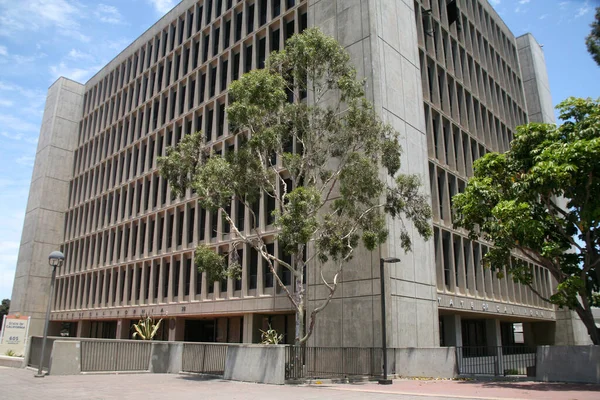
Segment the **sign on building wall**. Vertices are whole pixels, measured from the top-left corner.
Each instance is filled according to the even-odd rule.
[[[2,330],[0,334],[0,345],[1,355],[5,355],[8,353],[18,356],[23,356],[25,353],[25,349],[27,341],[30,317],[16,314],[18,315],[5,315],[2,324]]]

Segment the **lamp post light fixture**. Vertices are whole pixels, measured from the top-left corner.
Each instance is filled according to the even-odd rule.
[[[384,385],[388,385],[392,384],[392,380],[388,379],[387,372],[388,368],[387,357],[387,334],[386,330],[385,305],[385,291],[384,266],[387,262],[388,264],[395,263],[402,261],[398,258],[392,257],[386,258],[380,258],[380,273],[381,295],[381,309],[382,331],[382,341],[383,363],[383,379],[378,380],[378,384]]]
[[[63,253],[59,251],[53,251],[49,256],[49,265],[53,268],[52,273],[50,287],[50,296],[48,300],[42,344],[42,348],[40,356],[38,372],[33,376],[38,377],[45,377],[42,370],[48,330],[52,299],[53,297],[55,277],[56,275],[56,270],[63,262],[65,257]]]

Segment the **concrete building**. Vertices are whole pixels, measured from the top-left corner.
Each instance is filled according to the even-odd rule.
[[[433,205],[434,238],[426,242],[415,235],[413,253],[402,253],[390,219],[390,239],[379,253],[359,252],[343,274],[342,282],[331,304],[319,317],[311,345],[380,347],[379,257],[396,256],[403,261],[386,267],[388,345],[392,347],[434,347],[440,345],[494,345],[514,343],[513,323],[522,323],[525,343],[578,343],[568,312],[560,313],[526,288],[497,277],[480,265],[488,245],[468,240],[465,232],[451,227],[451,196],[464,189],[474,161],[488,151],[507,151],[516,126],[531,121],[554,121],[543,52],[530,34],[516,39],[486,0],[235,0],[184,0],[84,84],[61,78],[49,89],[32,180],[10,309],[33,317],[32,334],[41,334],[50,276],[46,255],[61,247],[67,260],[59,270],[52,305],[52,331],[68,330],[71,336],[129,338],[132,324],[143,314],[166,318],[158,337],[167,340],[258,342],[260,329],[269,324],[293,340],[294,315],[289,303],[254,250],[247,248],[238,250],[243,262],[242,279],[210,282],[194,267],[193,252],[198,243],[209,244],[222,251],[232,243],[219,215],[202,210],[192,192],[175,200],[156,168],[156,159],[186,134],[203,129],[215,150],[224,155],[239,146],[229,134],[225,110],[228,100],[227,86],[245,72],[262,66],[269,52],[282,48],[286,38],[312,25],[335,37],[348,50],[360,77],[366,78],[366,92],[381,117],[401,133],[404,152],[403,172],[419,173]],[[536,289],[547,295],[553,286],[548,271],[534,265]],[[268,201],[263,198],[257,207],[262,231],[272,230]],[[325,295],[309,273],[307,285],[311,305]],[[248,211],[232,203],[232,213],[247,230],[250,223]],[[293,287],[292,277],[282,272],[282,280]],[[270,248],[279,252],[276,239]]]

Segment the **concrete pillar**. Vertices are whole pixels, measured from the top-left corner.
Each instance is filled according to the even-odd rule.
[[[442,316],[443,321],[444,337],[446,346],[462,347],[462,332],[461,315],[446,315]]]
[[[555,123],[554,111],[544,55],[542,48],[531,34],[527,33],[517,38],[516,41],[519,56],[520,66],[527,105],[528,117],[530,122]]]
[[[169,319],[163,322],[167,322],[169,330],[168,339],[170,341],[183,341],[185,332],[185,320],[182,318],[175,318],[173,319]]]
[[[58,250],[64,239],[65,214],[68,208],[69,188],[73,173],[73,154],[78,144],[79,122],[82,118],[84,86],[76,82],[61,77],[49,88],[42,122],[31,183],[30,194],[27,205],[15,275],[10,313],[18,313],[31,317],[29,335],[42,335],[46,309],[50,296],[50,279],[52,270],[48,265],[48,253]],[[69,267],[65,265],[62,270]]]
[[[131,335],[130,333],[129,320],[127,319],[119,319],[117,322],[116,339],[130,339]]]
[[[491,350],[491,356],[495,350],[496,356],[496,375],[503,375],[504,371],[503,364],[502,345],[500,324],[500,320],[496,319],[485,319],[486,327],[486,336],[487,346],[492,347],[496,348]]]
[[[91,321],[83,320],[79,321],[78,320],[77,331],[77,337],[82,337],[86,338],[90,337]]]
[[[243,338],[242,343],[254,343],[253,338],[253,333],[256,327],[254,314],[250,313],[248,314],[244,314],[243,319]]]

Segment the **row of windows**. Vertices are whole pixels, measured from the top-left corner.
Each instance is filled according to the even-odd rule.
[[[537,307],[552,308],[552,305],[541,300],[529,287],[514,283],[512,279],[507,273],[506,267],[501,271],[505,278],[499,279],[494,271],[483,267],[482,260],[489,249],[486,245],[475,242],[455,233],[435,227],[434,232],[434,245],[436,257],[437,281],[438,291],[473,297],[487,298],[505,302],[536,306]],[[551,285],[549,271],[543,268],[532,264],[530,266],[533,277],[532,285],[537,292],[547,298],[551,295]]]
[[[484,101],[465,88],[440,66],[428,58],[427,61],[421,59],[423,65],[428,64],[422,70],[422,81],[424,100],[434,105],[442,112],[463,128],[475,133],[489,148],[498,149],[497,141],[494,137],[496,132],[505,131],[507,126],[512,130],[518,125],[525,123],[527,119],[525,112],[513,101],[502,94],[500,98],[500,91],[496,91],[497,86],[491,79],[480,86],[489,89],[484,89],[487,95],[483,97]]]
[[[526,286],[515,284],[510,277],[500,279],[491,271],[483,267],[481,261],[488,249],[486,244],[469,240],[453,228],[452,213],[452,196],[464,191],[467,180],[473,173],[473,162],[491,150],[502,152],[508,150],[516,126],[528,122],[524,107],[524,95],[519,72],[512,69],[517,67],[515,46],[512,39],[508,48],[506,38],[476,0],[462,1],[459,6],[467,14],[461,14],[461,29],[456,42],[442,25],[447,22],[442,2],[422,0],[423,6],[416,9],[418,31],[423,38],[420,42],[420,58],[424,99],[425,122],[428,144],[429,169],[434,227],[434,240],[437,286],[439,292],[489,299],[504,302],[551,308]],[[550,276],[546,269],[531,264],[534,276],[533,287],[545,297],[551,296]],[[436,2],[439,7],[440,13],[432,12],[434,26],[430,27],[426,10],[430,4],[435,10]],[[451,34],[457,34],[456,28],[450,28]]]
[[[493,16],[483,8],[490,7],[477,0],[457,0],[457,5],[460,12],[458,16],[458,25],[454,24],[448,27],[448,30],[463,43],[470,45],[469,50],[474,47],[470,44],[477,43],[482,36],[486,38],[486,40],[514,70],[518,70],[518,58],[513,36],[503,23],[497,23],[498,17],[496,13],[492,10]],[[427,10],[441,25],[448,26],[448,15],[446,6],[449,1],[445,0],[415,0],[415,10],[419,8],[418,2],[422,4],[423,11]],[[436,26],[428,26],[430,32],[435,30]]]
[[[225,3],[221,0],[217,0],[213,8],[213,0],[199,0],[196,5],[188,10],[116,68],[107,74],[105,78],[87,91],[84,98],[84,117],[116,93],[122,90],[135,78],[148,69],[154,67],[163,58],[168,56],[169,60],[163,60],[162,67],[171,67],[174,61],[180,60],[183,54],[185,60],[189,60],[190,51],[195,51],[193,59],[197,61],[202,52],[204,63],[212,46],[212,55],[216,55],[220,46],[221,30],[224,44],[222,49],[227,48],[232,37],[236,43],[254,31],[256,27],[261,27],[270,20],[279,17],[281,13],[290,11],[296,4],[296,0],[258,0],[254,2],[242,2],[233,9],[233,2],[229,0]],[[212,45],[210,39],[211,32],[213,37]],[[89,131],[84,139],[89,139]],[[180,68],[174,68],[176,74]],[[259,24],[255,25],[257,19]]]
[[[281,29],[269,27],[270,35],[257,39],[255,47],[252,43],[237,46],[214,63],[197,68],[192,65],[194,71],[184,80],[160,93],[154,90],[155,84],[160,89],[160,76],[167,71],[156,75],[152,72],[149,80],[143,79],[144,83],[140,96],[133,95],[134,91],[122,92],[123,100],[119,97],[95,111],[93,115],[82,121],[82,132],[102,130],[102,134],[96,136],[76,151],[76,173],[81,172],[119,151],[123,147],[170,123],[175,119],[200,107],[205,101],[221,94],[226,90],[230,82],[237,80],[241,74],[249,71],[254,68],[262,68],[269,53],[280,49],[280,44],[294,33],[294,25],[292,21],[284,38],[281,38]],[[217,104],[217,137],[224,134],[226,97],[222,97]],[[138,104],[132,105],[133,98],[140,98],[146,103],[137,109]],[[197,129],[204,129],[209,132],[213,127],[197,124]],[[150,81],[150,94],[146,96],[146,87]],[[187,117],[186,125],[192,124],[192,120]],[[209,107],[208,112],[212,114],[214,110]],[[305,29],[305,24],[301,24],[300,29]],[[136,108],[132,113],[127,112],[132,108]],[[206,120],[212,123],[212,117]]]
[[[522,106],[524,102],[522,83],[519,72],[513,69],[490,47],[488,52],[488,41],[484,38],[479,40],[481,51],[486,57],[481,57],[478,51],[473,52],[467,47],[463,47],[461,43],[449,35],[447,31],[436,22],[436,28],[432,31],[426,31],[426,20],[421,20],[418,32],[420,46],[424,47],[428,57],[444,66],[457,80],[464,81],[465,85],[474,92],[479,94],[480,98],[485,98],[487,92],[479,82],[495,81],[496,91],[501,92],[503,97],[507,97],[511,100],[515,100]],[[414,10],[418,17],[420,8]],[[432,60],[427,64],[435,64]],[[430,18],[428,15],[422,18]]]
[[[236,259],[242,266],[242,275],[239,279],[229,278],[214,282],[208,282],[206,273],[198,272],[190,251],[137,263],[74,274],[64,275],[64,271],[60,271],[57,281],[57,289],[53,306],[54,311],[104,307],[181,302],[185,301],[223,299],[235,297],[279,294],[281,291],[270,268],[254,248],[247,246],[234,250]],[[284,285],[291,286],[293,282],[293,277],[289,270],[275,264],[275,271]],[[292,265],[292,257],[282,253],[282,249],[274,243],[266,244],[268,254],[281,255],[283,261]],[[228,253],[229,247],[223,246],[216,249],[221,253]]]

